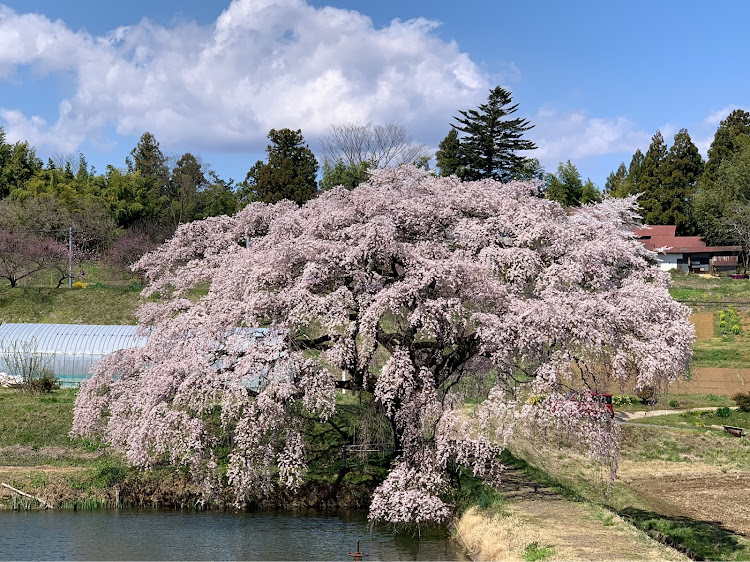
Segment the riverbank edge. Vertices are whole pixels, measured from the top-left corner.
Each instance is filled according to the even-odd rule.
[[[343,481],[308,481],[298,490],[293,492],[277,485],[268,498],[238,507],[228,488],[209,499],[205,499],[183,471],[173,469],[112,471],[93,470],[87,467],[21,466],[1,466],[0,471],[0,483],[9,485],[0,487],[0,509],[88,509],[141,508],[236,510],[271,510],[280,509],[303,510],[367,510],[374,487],[373,482],[355,483]]]
[[[0,511],[86,510],[93,511],[119,509],[133,509],[146,511],[157,509],[224,511],[249,511],[315,514],[326,515],[353,512],[367,513],[373,486],[347,483],[307,482],[297,494],[277,487],[271,497],[265,501],[252,503],[242,507],[236,507],[228,497],[221,500],[201,503],[199,495],[183,475],[176,473],[167,476],[146,471],[134,471],[118,484],[104,487],[82,487],[77,479],[70,476],[73,471],[66,473],[54,472],[55,467],[0,467],[0,483],[26,481],[25,489],[18,488],[20,494],[0,485]],[[451,528],[446,528],[446,539],[454,542],[467,558],[474,560],[464,542],[451,533]],[[46,478],[40,478],[46,472]]]

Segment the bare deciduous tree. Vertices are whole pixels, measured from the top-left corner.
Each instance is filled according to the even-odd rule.
[[[39,351],[36,338],[28,340],[17,340],[6,343],[0,345],[0,368],[5,369],[12,380],[20,380],[20,387],[24,392],[38,394],[50,392],[60,387],[60,383],[51,367],[50,357]]]
[[[369,123],[345,123],[331,125],[328,129],[328,134],[321,139],[324,160],[333,165],[340,160],[348,166],[358,166],[366,163],[377,169],[392,167],[407,163],[412,164],[431,157],[431,153],[426,145],[414,141],[403,124],[391,122],[384,125]]]
[[[734,201],[729,207],[726,215],[723,220],[724,226],[731,239],[742,247],[743,268],[743,272],[747,273],[750,257],[750,203],[742,201]]]
[[[39,271],[58,265],[66,260],[67,254],[64,245],[54,239],[40,237],[30,232],[0,230],[0,278],[7,279],[10,283],[11,287],[15,287],[19,281]]]

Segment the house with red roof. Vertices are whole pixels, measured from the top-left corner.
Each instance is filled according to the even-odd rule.
[[[741,250],[741,246],[708,246],[704,238],[699,236],[675,236],[676,225],[644,225],[633,230],[639,241],[648,249],[656,252],[662,270],[680,269],[686,272],[701,273],[736,272],[738,265],[738,255]]]

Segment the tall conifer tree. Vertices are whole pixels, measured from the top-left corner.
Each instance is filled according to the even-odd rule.
[[[436,153],[437,166],[439,169],[439,175],[444,177],[456,174],[461,176],[461,163],[460,142],[456,128],[451,130],[447,136],[440,142],[438,151]]]
[[[661,132],[657,130],[644,157],[641,177],[637,187],[641,195],[639,203],[643,212],[643,216],[645,224],[662,224],[661,219],[663,211],[662,204],[662,188],[663,166],[667,153],[667,147]]]
[[[513,104],[510,92],[499,86],[490,91],[487,103],[481,104],[477,110],[459,111],[461,117],[454,117],[457,123],[453,127],[463,134],[460,139],[460,149],[463,178],[469,180],[489,178],[504,181],[514,178],[523,168],[526,158],[516,153],[537,148],[533,142],[522,138],[523,134],[533,127],[528,120],[520,118],[508,118],[518,110],[518,104]]]
[[[624,195],[631,195],[639,193],[641,191],[640,187],[641,179],[643,175],[643,170],[645,157],[640,149],[636,149],[628,168],[628,174],[626,180],[627,187]]]
[[[692,217],[692,205],[698,182],[703,172],[704,164],[698,149],[692,141],[686,129],[682,129],[674,136],[674,142],[670,148],[663,163],[661,200],[662,214],[657,224],[677,225],[677,234],[683,235],[695,233],[695,228]]]
[[[625,197],[627,194],[627,184],[626,182],[628,173],[626,168],[624,162],[621,162],[617,170],[617,171],[610,173],[605,183],[605,193],[614,197]]]
[[[708,158],[701,183],[703,187],[710,188],[717,179],[719,169],[724,159],[731,156],[742,149],[741,138],[750,138],[750,113],[740,109],[735,109],[719,125],[707,154]]]
[[[246,199],[268,203],[274,203],[286,198],[300,204],[312,198],[317,190],[316,173],[319,165],[305,141],[300,129],[295,131],[286,128],[278,130],[272,129],[267,136],[271,141],[266,150],[268,162],[257,161],[247,174],[242,194]]]

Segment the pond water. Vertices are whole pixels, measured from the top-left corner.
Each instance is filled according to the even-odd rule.
[[[244,513],[115,510],[109,511],[34,511],[24,512],[0,511],[0,559],[5,560],[353,560],[346,554],[355,551],[360,540],[360,551],[370,555],[363,559],[370,562],[381,560],[467,560],[455,543],[443,537],[425,536],[419,538],[376,529],[370,531],[365,518],[361,514],[305,515],[282,513]]]

